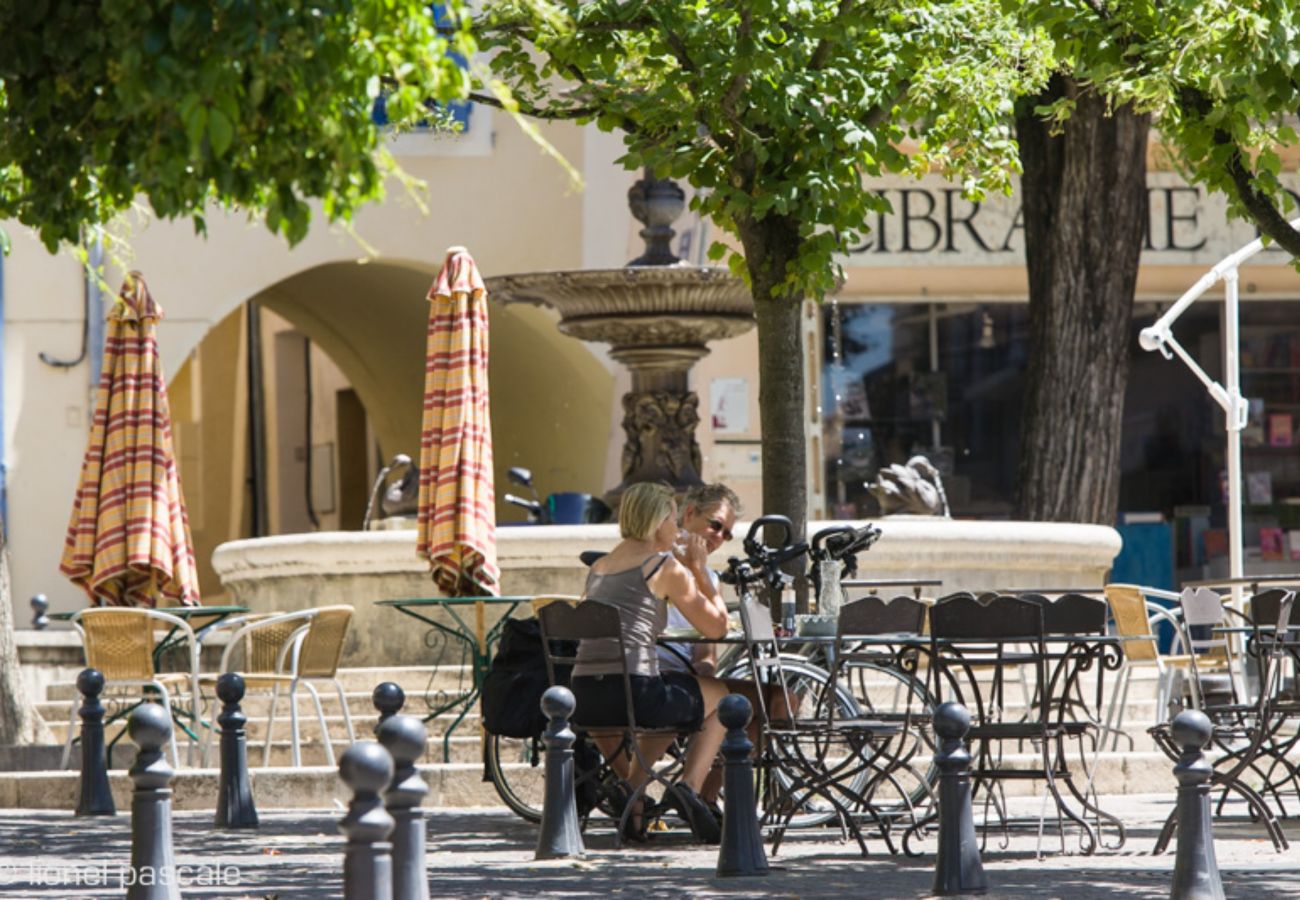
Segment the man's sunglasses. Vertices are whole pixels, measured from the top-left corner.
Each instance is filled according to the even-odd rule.
[[[720,520],[715,518],[708,518],[707,523],[710,530],[721,535],[724,541],[730,541],[734,538],[732,532],[726,528],[724,523]]]

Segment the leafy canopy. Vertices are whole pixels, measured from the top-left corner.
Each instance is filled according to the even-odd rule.
[[[1300,256],[1300,237],[1287,224],[1283,214],[1296,206],[1279,179],[1283,166],[1283,147],[1296,145],[1295,115],[1300,108],[1300,5],[1291,0],[1098,0],[1073,3],[1031,0],[1024,5],[1031,21],[1051,37],[1063,70],[1120,104],[1131,103],[1137,112],[1152,112],[1165,150],[1190,181],[1227,195],[1231,214],[1249,217],[1295,256]],[[1066,99],[1049,112],[1061,118],[1069,114],[1071,104]]]
[[[489,3],[476,25],[481,46],[497,51],[491,67],[508,85],[521,112],[547,118],[570,118],[624,131],[627,153],[620,161],[627,167],[649,166],[658,175],[687,179],[696,189],[693,205],[733,235],[775,216],[788,222],[797,237],[798,251],[784,272],[776,273],[774,294],[820,296],[836,282],[835,254],[860,239],[872,213],[889,207],[885,199],[864,187],[863,177],[937,170],[957,179],[974,199],[987,190],[1007,191],[1018,159],[1010,124],[1013,98],[1046,82],[1050,46],[1039,31],[1023,28],[993,0],[889,0],[867,3],[844,0],[601,0],[589,1],[505,0]],[[709,252],[744,276],[747,264],[738,254],[717,243]],[[750,272],[764,261],[750,259]]]
[[[346,219],[359,204],[381,195],[384,170],[379,131],[370,120],[373,101],[384,90],[389,121],[399,127],[429,116],[425,100],[463,97],[469,79],[447,50],[469,57],[474,50],[467,17],[444,15],[440,24],[422,0],[0,0],[0,220],[11,217],[37,229],[48,248],[78,240],[82,225],[109,221],[143,195],[160,218],[191,217],[200,232],[207,202],[263,212],[268,227],[295,243],[306,235],[310,217],[308,199],[320,199],[330,220]],[[445,4],[454,15],[460,3]]]

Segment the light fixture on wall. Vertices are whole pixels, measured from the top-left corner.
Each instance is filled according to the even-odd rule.
[[[994,331],[994,321],[992,315],[987,307],[981,307],[981,325],[980,336],[977,345],[979,349],[993,349],[996,345],[996,341]]]

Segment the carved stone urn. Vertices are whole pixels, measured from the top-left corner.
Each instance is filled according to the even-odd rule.
[[[648,171],[628,192],[633,215],[646,227],[639,233],[646,242],[646,252],[622,269],[548,272],[499,276],[487,279],[488,292],[497,300],[548,306],[560,313],[559,331],[579,339],[611,344],[611,356],[631,370],[632,388],[623,398],[625,441],[622,456],[622,482],[605,496],[613,507],[629,485],[642,481],[665,481],[680,492],[700,483],[700,450],[694,433],[699,420],[699,398],[689,387],[689,371],[696,361],[709,353],[708,342],[740,335],[754,326],[752,296],[742,281],[721,268],[689,265],[671,253],[672,222],[684,207],[684,193],[672,181],[658,180]]]

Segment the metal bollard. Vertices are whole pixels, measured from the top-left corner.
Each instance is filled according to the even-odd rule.
[[[381,714],[375,727],[375,732],[377,735],[379,726],[402,709],[405,701],[405,695],[403,689],[394,682],[383,682],[376,686],[372,693],[372,703]]]
[[[718,704],[718,718],[728,730],[720,749],[725,758],[724,789],[725,793],[721,843],[716,872],[719,877],[755,875],[767,875],[769,870],[759,826],[751,754],[753,746],[745,730],[752,716],[752,708],[747,698],[739,694],[730,694]]]
[[[1171,735],[1174,742],[1183,751],[1173,771],[1179,783],[1176,808],[1177,844],[1170,900],[1222,900],[1225,896],[1215,855],[1210,798],[1210,785],[1214,767],[1206,760],[1203,750],[1213,735],[1213,725],[1207,716],[1198,710],[1188,710],[1178,714],[1172,723]]]
[[[429,894],[426,870],[426,828],[424,814],[419,805],[430,789],[417,772],[415,762],[423,756],[427,742],[427,730],[419,718],[407,715],[394,715],[381,722],[377,730],[379,743],[388,750],[394,761],[394,776],[384,793],[385,807],[395,822],[392,840],[393,900],[428,900]]]
[[[126,893],[127,900],[180,900],[172,841],[172,793],[169,784],[174,773],[162,750],[170,736],[172,725],[169,711],[159,704],[146,702],[140,705],[129,716],[127,728],[129,737],[139,749],[136,761],[128,773],[134,782],[131,825],[132,841],[130,883]]]
[[[394,826],[393,819],[384,808],[380,793],[392,780],[394,769],[393,759],[384,747],[374,741],[358,741],[345,751],[339,765],[340,778],[354,792],[346,815],[339,823],[339,831],[347,837],[344,864],[344,900],[393,900],[392,844],[388,840]]]
[[[223,705],[218,721],[221,729],[219,794],[214,823],[216,827],[231,829],[258,828],[259,822],[252,794],[248,765],[245,727],[247,720],[239,704],[245,693],[245,682],[238,673],[225,673],[218,678],[216,692]]]
[[[81,719],[81,746],[82,756],[79,798],[75,814],[79,816],[116,815],[116,810],[108,780],[103,721],[105,710],[99,699],[104,687],[105,679],[99,671],[88,667],[78,674],[76,685],[84,700],[78,712]]]
[[[936,895],[980,894],[988,892],[988,881],[982,865],[973,817],[969,766],[972,759],[963,741],[971,725],[970,713],[962,706],[954,702],[945,702],[936,709],[933,716],[934,731],[942,743],[934,760],[940,770],[938,851],[932,892]]]
[[[568,688],[556,685],[546,690],[540,702],[541,709],[548,721],[541,739],[546,746],[543,812],[534,859],[551,859],[586,856],[577,816],[574,786],[574,762],[573,745],[577,737],[568,725],[576,706],[575,698]]]
[[[32,627],[36,630],[43,630],[48,627],[50,621],[47,615],[49,604],[47,597],[43,594],[37,594],[32,597],[30,602],[33,612]]]

